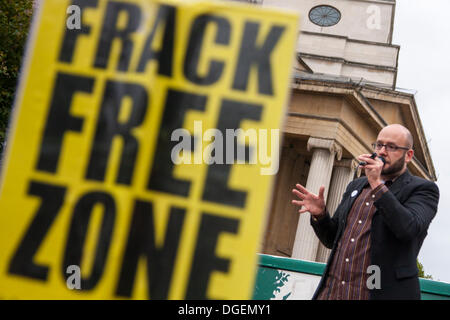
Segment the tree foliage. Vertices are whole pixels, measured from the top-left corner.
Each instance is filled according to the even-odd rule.
[[[431,275],[425,275],[425,272],[422,264],[417,260],[417,265],[419,272],[418,276],[422,278],[428,279],[432,280],[433,279]]]
[[[30,24],[33,8],[33,0],[0,0],[0,146],[2,146],[5,138],[9,117],[13,102],[19,74],[22,58]]]

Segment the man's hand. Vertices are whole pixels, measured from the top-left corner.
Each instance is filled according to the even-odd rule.
[[[298,212],[301,213],[310,212],[311,215],[315,216],[319,216],[325,214],[324,186],[320,187],[318,196],[310,192],[300,184],[296,184],[297,189],[293,189],[292,192],[295,195],[300,199],[300,201],[296,200],[292,200],[292,204],[302,207]]]
[[[363,167],[365,171],[365,174],[372,189],[374,189],[381,184],[382,184],[381,175],[382,170],[384,165],[383,161],[382,161],[377,157],[374,159],[370,158],[371,154],[363,154],[358,157],[358,160],[363,161],[365,161],[367,164]]]

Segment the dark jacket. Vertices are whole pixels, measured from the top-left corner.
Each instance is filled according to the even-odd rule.
[[[439,190],[436,183],[411,175],[408,170],[397,178],[387,192],[382,195],[374,204],[377,209],[373,216],[371,228],[371,265],[379,265],[381,276],[381,289],[370,289],[370,299],[420,299],[420,290],[416,260],[429,226],[437,211],[439,196]],[[354,190],[358,191],[358,196],[367,182],[367,177],[362,177],[351,182],[347,187],[341,202],[332,218],[328,214],[322,219],[318,221],[311,220],[312,227],[322,243],[328,248],[332,249],[323,275],[318,287],[313,297],[315,300],[320,290],[324,287],[329,268],[346,223],[347,216],[357,196],[351,196]]]

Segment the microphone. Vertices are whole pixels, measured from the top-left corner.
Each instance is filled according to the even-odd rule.
[[[363,166],[367,165],[367,162],[363,161],[361,161],[360,163],[359,161],[359,166]],[[377,158],[377,154],[375,151],[370,157],[371,159],[375,159],[376,156]],[[386,161],[382,156],[378,156],[378,157],[385,165]]]

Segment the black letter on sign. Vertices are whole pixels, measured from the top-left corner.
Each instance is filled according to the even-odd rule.
[[[81,266],[83,255],[83,250],[87,231],[93,209],[95,205],[100,204],[103,208],[103,217],[95,253],[95,257],[91,273],[88,279],[81,278],[81,290],[90,290],[94,288],[102,276],[110,244],[115,221],[116,209],[114,200],[109,194],[101,192],[92,192],[83,196],[76,205],[73,213],[71,225],[65,251],[64,260],[62,267],[62,272],[66,280],[71,275],[66,273],[67,267],[71,265]]]
[[[223,71],[224,63],[215,60],[211,60],[208,73],[204,76],[198,75],[198,66],[202,48],[206,28],[208,24],[213,23],[217,26],[217,30],[215,40],[215,44],[228,45],[230,38],[230,24],[225,18],[207,15],[201,15],[195,19],[191,31],[184,63],[184,73],[187,79],[194,83],[201,85],[210,85],[216,82],[220,77]]]
[[[74,29],[64,28],[66,29],[62,47],[60,52],[59,61],[64,62],[70,63],[72,61],[74,52],[75,51],[76,43],[78,36],[82,34],[90,34],[91,27],[86,25],[81,22],[81,29]],[[91,7],[96,8],[98,4],[98,0],[73,0],[71,5],[76,5],[80,7],[81,11],[87,7]]]
[[[147,110],[148,98],[145,88],[139,85],[108,81],[106,87],[104,97],[97,124],[96,132],[89,162],[86,174],[86,178],[100,181],[104,180],[113,139],[116,135],[120,135],[123,139],[123,144],[119,170],[117,177],[117,183],[127,184],[131,184],[136,159],[138,151],[138,142],[134,136],[130,133],[131,129],[140,125],[143,121]],[[128,121],[124,123],[119,122],[119,116],[122,103],[125,97],[130,97],[132,101],[132,109]]]
[[[204,200],[244,208],[247,193],[244,191],[238,191],[230,189],[227,186],[230,172],[232,164],[227,163],[227,152],[230,152],[229,148],[224,148],[223,159],[223,164],[214,163],[208,166],[208,171],[204,188],[203,197]],[[223,100],[218,122],[217,129],[221,131],[224,137],[226,136],[226,129],[239,129],[242,119],[260,120],[263,107],[260,105],[248,104],[230,100]],[[237,158],[237,149],[238,145],[237,138],[235,135],[233,144],[234,148],[233,152],[235,161]],[[251,154],[251,147],[246,147],[244,159],[239,159],[246,161],[251,158],[245,156]]]
[[[38,160],[37,167],[38,170],[55,173],[57,168],[65,131],[74,131],[79,132],[82,130],[83,118],[73,116],[69,113],[73,97],[78,92],[82,92],[91,93],[93,87],[94,79],[62,73],[58,73],[55,85],[53,91],[53,95],[45,129]]]
[[[269,95],[273,95],[270,57],[274,48],[279,40],[285,28],[280,26],[272,27],[264,43],[258,48],[256,42],[260,26],[258,23],[250,22],[246,22],[244,32],[240,49],[238,61],[236,69],[233,87],[235,89],[244,91],[247,89],[249,78],[251,68],[255,66],[258,68],[258,87],[260,93]]]
[[[31,182],[28,191],[28,195],[36,196],[42,198],[41,203],[33,219],[20,243],[9,265],[9,273],[41,280],[46,281],[49,268],[48,266],[34,264],[33,258],[49,230],[61,207],[65,196],[66,188],[37,182]]]
[[[144,71],[148,61],[154,59],[158,61],[158,74],[170,77],[172,76],[172,68],[174,44],[175,23],[176,15],[176,8],[168,5],[161,5],[159,10],[151,32],[146,41],[137,69],[138,73]],[[155,51],[152,47],[154,37],[159,26],[164,23],[164,33],[162,41],[162,47],[159,51]]]
[[[120,2],[110,1],[108,4],[101,34],[100,40],[98,46],[94,67],[105,69],[107,66],[112,47],[113,42],[115,38],[121,39],[122,47],[117,70],[122,71],[127,71],[128,69],[133,50],[133,43],[129,35],[138,29],[141,19],[141,11],[137,5]],[[127,12],[127,24],[125,28],[119,30],[117,25],[122,12]]]
[[[155,232],[153,208],[151,203],[137,200],[135,206],[127,243],[125,252],[123,258],[123,263],[117,288],[115,293],[119,296],[131,297],[132,291],[134,284],[139,259],[143,256],[147,258],[147,273],[149,296],[152,299],[167,299],[171,279],[175,262],[175,258],[179,244],[183,224],[185,216],[185,210],[180,208],[171,208],[169,220],[166,229],[164,243],[160,246],[155,245]]]
[[[189,195],[190,181],[176,179],[172,177],[173,163],[171,157],[171,149],[179,142],[175,141],[171,141],[171,136],[173,131],[182,127],[185,114],[188,109],[201,110],[205,110],[206,102],[206,96],[201,96],[173,90],[169,90],[167,95],[163,117],[158,140],[157,148],[155,153],[153,166],[147,188],[155,190],[185,196]]]
[[[224,273],[228,272],[229,266],[229,259],[220,258],[215,255],[219,235],[223,232],[236,234],[239,226],[239,221],[235,219],[215,216],[210,214],[204,213],[202,219],[197,240],[197,244],[194,255],[187,292],[185,299],[208,299],[206,295],[208,287],[208,283],[212,272],[216,270]]]

